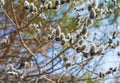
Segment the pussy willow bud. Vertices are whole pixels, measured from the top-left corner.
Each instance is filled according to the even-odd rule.
[[[30,7],[30,3],[26,0],[24,2],[24,7],[25,9],[29,9]]]
[[[51,9],[52,7],[52,2],[50,1],[49,0],[47,9]]]
[[[115,30],[112,34],[112,37],[114,40],[117,35],[119,33],[116,31]]]
[[[74,40],[72,36],[69,41],[70,44],[73,44],[74,42]]]
[[[89,18],[93,19],[97,17],[97,16],[96,12],[94,8],[91,8],[90,11],[89,15],[90,13]]]
[[[92,55],[96,54],[95,53],[96,48],[95,44],[92,43],[91,46],[89,53]]]
[[[84,35],[87,34],[88,30],[87,31],[87,26],[84,26],[82,30],[82,34]]]
[[[56,31],[56,35],[59,36],[60,36],[61,32],[61,27],[59,26],[57,26]]]
[[[56,36],[55,39],[56,41],[60,41],[60,39],[61,41],[60,36]]]
[[[10,42],[10,40],[8,36],[5,36],[5,38],[1,40],[1,42],[0,43],[6,45],[8,45]]]
[[[65,34],[62,32],[60,35],[60,39],[63,40],[61,39],[65,39]]]
[[[114,69],[111,67],[108,69],[111,71]]]
[[[114,67],[112,71],[115,72],[117,71],[117,67],[115,67],[115,69]]]
[[[66,41],[66,39],[65,38],[61,40],[61,45],[65,45]]]
[[[66,67],[70,67],[72,65],[71,62],[67,61],[65,64]]]
[[[105,73],[101,72],[100,71],[99,76],[100,78],[104,78],[105,77]]]
[[[66,38],[67,39],[69,40],[71,37],[70,33],[67,33]]]
[[[111,71],[107,71],[105,74],[107,75],[113,73]]]
[[[34,3],[31,3],[30,6],[30,12],[36,12],[37,10],[36,5],[35,7]]]
[[[53,29],[52,33],[51,31],[51,37],[55,37],[56,35],[56,29]]]
[[[104,50],[104,46],[100,46],[96,51],[97,56],[98,55],[101,55],[102,54]]]

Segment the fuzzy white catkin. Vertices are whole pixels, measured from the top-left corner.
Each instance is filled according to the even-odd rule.
[[[70,61],[67,61],[65,65],[66,67],[70,67],[72,65]]]
[[[52,8],[52,2],[50,0],[48,3],[48,8]]]
[[[56,30],[56,34],[58,37],[61,33],[61,27],[59,26],[57,26]]]
[[[65,34],[63,32],[60,34],[60,38],[61,40],[65,39]]]
[[[95,53],[96,47],[94,43],[91,43],[91,47],[89,52],[90,52],[91,55]]]
[[[94,19],[96,16],[96,12],[93,7],[92,9],[91,7],[90,12],[89,18]]]
[[[70,39],[71,37],[70,33],[67,33],[66,38],[66,39]]]
[[[24,8],[25,8],[29,9],[30,7],[30,3],[26,0],[25,0],[24,4]]]
[[[82,34],[84,35],[87,34],[88,30],[87,31],[87,26],[84,26],[82,30]]]
[[[35,7],[34,3],[31,3],[30,6],[30,11],[32,12],[36,12],[37,10],[36,5]]]
[[[51,31],[51,36],[52,38],[55,37],[56,33],[56,29],[53,29],[52,33]]]

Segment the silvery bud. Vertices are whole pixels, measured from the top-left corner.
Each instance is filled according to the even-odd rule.
[[[93,55],[95,54],[96,46],[95,44],[91,43],[91,47],[89,52],[92,56]]]
[[[87,31],[87,26],[84,26],[82,30],[82,34],[84,35],[87,34],[88,30]]]
[[[30,5],[30,12],[36,12],[37,11],[37,7],[32,3]]]
[[[96,9],[92,8],[91,7],[90,11],[89,15],[90,13],[89,18],[93,19],[96,18],[97,15],[95,10]]]
[[[4,36],[6,37],[0,41],[0,50],[2,47],[2,49],[6,47],[10,42],[10,40],[8,36]]]
[[[56,35],[56,29],[52,29],[54,30],[51,32],[51,37],[53,37],[53,39]]]
[[[52,2],[50,1],[49,0],[47,9],[51,9],[52,7]]]
[[[25,9],[29,9],[30,7],[30,3],[26,0],[24,2],[24,7]]]
[[[65,45],[66,41],[66,39],[65,38],[61,40],[61,45]]]
[[[100,78],[104,78],[105,77],[105,73],[101,72],[100,71],[99,76]]]
[[[61,40],[65,39],[65,34],[63,32],[60,34],[60,38]]]
[[[61,32],[61,27],[59,26],[57,26],[56,31],[56,35],[59,36],[60,36]]]
[[[70,33],[67,33],[66,38],[66,39],[70,39],[71,37]]]

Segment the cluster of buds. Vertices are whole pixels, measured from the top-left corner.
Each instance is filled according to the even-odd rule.
[[[111,14],[114,10],[117,10],[120,9],[120,5],[119,4],[118,5],[116,0],[104,0],[100,5],[103,6],[106,5],[106,3],[109,3],[109,1],[111,1],[113,4],[110,4],[110,5],[113,5],[113,8],[108,10],[108,9],[104,9],[103,14]],[[109,4],[108,5],[109,5]]]
[[[37,13],[38,10],[34,3],[31,3],[26,0],[24,2],[24,8],[28,10],[30,10],[28,11],[34,14]]]
[[[91,19],[95,19],[97,16],[95,9],[94,10],[93,6],[89,5],[91,6],[88,6],[89,14],[89,18]]]
[[[105,77],[105,73],[103,72],[99,72],[99,76],[100,78],[104,78]]]
[[[73,45],[74,44],[76,40],[86,38],[87,37],[88,29],[87,31],[87,26],[84,26],[81,31],[79,30],[72,34],[68,33],[66,35],[61,31],[61,27],[59,26],[58,25],[55,29],[54,28],[49,36],[48,34],[48,38],[49,40],[53,39],[57,41],[61,41],[61,45],[64,45],[66,43],[70,45]],[[84,46],[83,44],[82,49],[84,49],[85,45]]]
[[[64,4],[65,3],[70,3],[70,0],[56,0],[55,3],[55,8],[56,8],[60,5]]]
[[[78,44],[75,49],[76,49],[76,52],[79,53],[85,50],[86,48],[86,44]]]
[[[61,41],[61,45],[64,45],[66,42],[65,34],[61,31],[61,27],[59,26],[57,26],[55,30],[54,28],[51,33],[51,35],[49,35],[48,39],[51,40],[51,39],[55,39],[57,41]]]
[[[89,54],[89,56],[91,56],[95,55],[99,55],[103,54],[105,47],[102,45],[97,48],[97,46],[93,43],[90,44],[90,50],[89,51],[85,51],[85,50],[87,46],[88,45],[81,43],[84,41],[80,41],[79,44],[76,45],[76,52],[79,53],[81,52],[83,55],[83,56],[87,58]]]
[[[41,22],[40,22],[36,24],[34,23],[35,24],[30,24],[30,27],[35,29],[37,34],[40,34],[41,32],[41,28],[43,27]]]
[[[8,36],[4,36],[6,37],[0,41],[0,49],[2,49],[6,47],[10,42],[10,40]]]
[[[113,48],[114,48],[120,45],[120,41],[118,40],[117,40],[113,42],[113,41],[116,37],[118,34],[117,30],[116,32],[115,30],[110,37],[109,35],[109,42],[108,42],[110,47]]]
[[[9,69],[9,71],[7,72],[10,76],[11,75],[18,77],[22,75],[22,72],[19,70],[18,70],[15,68],[14,67],[11,63]]]
[[[111,69],[110,67],[108,71],[104,73],[105,72],[100,72],[99,75],[100,78],[104,78],[105,76],[115,72],[117,71],[117,67],[113,68],[111,66]]]
[[[107,75],[113,73],[117,71],[117,67],[113,68],[112,67],[110,68],[109,69],[105,74]]]
[[[42,11],[46,9],[56,9],[60,7],[60,5],[64,4],[65,3],[69,3],[71,1],[69,0],[56,0],[54,3],[54,5],[52,1],[48,1],[48,3],[41,5],[40,10],[39,8],[40,12],[42,9]],[[45,1],[43,0],[40,2],[45,3]]]

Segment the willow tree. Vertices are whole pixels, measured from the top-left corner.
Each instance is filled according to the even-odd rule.
[[[104,64],[103,58],[107,55],[106,60],[109,59],[107,53],[114,50],[119,47],[120,43],[119,34],[119,26],[120,4],[120,0],[100,0],[96,1],[92,0],[0,0],[0,81],[3,83],[12,83],[17,82],[22,83],[20,82],[29,83],[80,83],[84,82],[89,83],[97,83],[102,82],[107,79],[112,75],[116,79],[112,79],[117,82],[119,77],[119,69],[118,65],[109,67],[105,72],[106,64],[103,68],[102,64]],[[116,51],[119,53],[112,53],[115,57],[120,55],[120,51]],[[111,62],[110,65],[115,62]],[[120,62],[119,60],[116,64]]]

